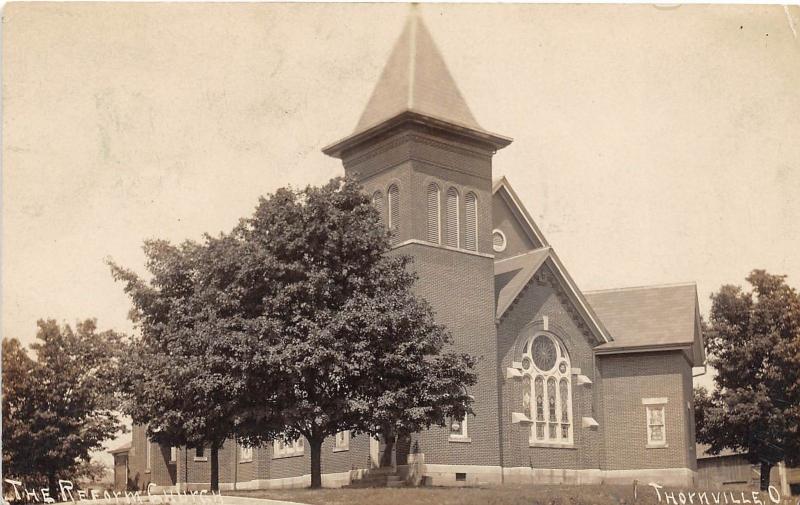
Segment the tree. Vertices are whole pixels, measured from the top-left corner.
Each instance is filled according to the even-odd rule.
[[[263,358],[268,340],[249,330],[247,323],[236,317],[238,305],[231,287],[238,250],[230,237],[213,238],[207,235],[202,243],[187,241],[177,247],[160,240],[147,241],[144,248],[151,280],[145,283],[136,273],[110,262],[114,278],[125,283],[125,291],[131,297],[134,307],[131,315],[140,332],[130,343],[121,367],[118,381],[123,401],[123,411],[132,417],[133,423],[146,425],[147,441],[167,445],[210,449],[211,490],[219,490],[219,448],[243,426],[271,435],[269,425],[256,423],[248,413],[259,400],[265,381],[254,387],[249,382],[249,369],[269,366]]]
[[[115,410],[117,406],[113,383],[121,347],[121,336],[111,331],[97,332],[95,319],[79,322],[74,330],[68,325],[60,326],[53,320],[39,320],[36,341],[31,347],[37,356],[32,360],[17,339],[3,339],[2,369],[3,389],[3,467],[7,475],[34,482],[47,482],[52,497],[57,497],[57,478],[73,478],[79,474],[90,459],[90,451],[102,449],[102,443],[124,429]]]
[[[704,390],[696,391],[698,441],[710,445],[709,452],[715,455],[725,448],[745,452],[752,463],[761,465],[761,490],[767,490],[771,468],[780,460],[791,466],[800,464],[800,297],[796,290],[787,285],[783,275],[771,275],[763,270],[755,270],[745,279],[754,287],[747,293],[737,286],[727,285],[711,296],[712,304],[709,326],[706,331],[706,345],[710,364],[716,371],[714,391],[708,396]]]
[[[449,416],[464,416],[472,400],[463,389],[475,383],[472,357],[443,351],[451,339],[446,329],[435,323],[430,306],[411,292],[415,276],[409,271],[410,257],[390,254],[388,236],[375,209],[355,181],[336,179],[321,187],[283,188],[261,200],[255,212],[227,234],[198,243],[187,241],[177,248],[164,241],[147,241],[145,250],[152,279],[147,283],[131,271],[112,264],[113,276],[125,283],[141,333],[125,363],[126,412],[138,423],[148,423],[148,434],[156,441],[194,445],[211,442],[212,489],[217,483],[216,447],[233,434],[243,443],[257,446],[279,438],[289,442],[303,436],[310,444],[312,487],[321,487],[321,447],[324,439],[344,430],[375,435],[388,431],[406,433],[436,424],[443,425]]]
[[[281,376],[264,407],[265,415],[284,428],[282,436],[286,441],[305,436],[311,448],[311,487],[321,487],[321,447],[324,439],[345,430],[357,433],[382,434],[392,441],[396,433],[405,434],[435,425],[444,425],[449,416],[461,417],[470,411],[471,399],[463,388],[475,384],[474,359],[467,355],[444,352],[451,338],[445,328],[435,322],[430,306],[412,292],[415,276],[410,270],[410,257],[390,253],[389,239],[378,214],[358,184],[352,180],[336,178],[323,186],[295,190],[284,188],[262,200],[252,218],[243,221],[233,233],[241,247],[237,263],[241,269],[234,292],[240,297],[242,310],[235,318],[252,320],[251,330],[270,339],[274,355],[273,366],[260,369]],[[268,438],[253,432],[242,437],[255,444]]]

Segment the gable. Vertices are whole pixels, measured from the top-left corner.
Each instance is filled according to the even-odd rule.
[[[504,177],[495,182],[493,189],[492,208],[493,230],[500,230],[507,240],[505,250],[495,252],[495,258],[500,259],[513,257],[537,249],[550,246],[524,207],[506,179]]]
[[[603,343],[612,341],[607,331],[584,298],[572,279],[566,271],[552,248],[544,247],[511,258],[495,260],[496,319],[500,320],[513,310],[522,293],[536,283],[553,287],[557,292],[563,304],[569,307],[569,313],[579,321],[579,325],[584,332],[591,335],[596,342]]]

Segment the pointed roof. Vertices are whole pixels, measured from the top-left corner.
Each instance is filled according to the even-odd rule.
[[[412,111],[473,129],[483,130],[478,124],[459,90],[429,32],[418,13],[413,7],[404,29],[395,45],[366,107],[356,127],[355,132],[363,131],[405,111]]]
[[[394,47],[354,132],[345,138],[323,148],[325,154],[335,157],[341,157],[344,151],[407,123],[420,124],[436,130],[449,132],[497,150],[511,143],[512,139],[486,131],[477,122],[458,88],[430,34],[413,4],[411,12],[401,35]]]
[[[541,247],[548,247],[550,246],[539,227],[538,227],[509,182],[504,175],[499,178],[493,180],[492,193],[498,195],[506,201],[512,213],[531,241]]]
[[[496,317],[499,321],[511,310],[514,303],[520,296],[542,266],[548,265],[551,270],[580,315],[587,324],[589,331],[594,335],[598,342],[607,343],[613,340],[566,270],[552,247],[543,247],[517,256],[495,261],[494,265],[496,300]]]

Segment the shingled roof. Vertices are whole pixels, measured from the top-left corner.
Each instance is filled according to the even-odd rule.
[[[700,334],[697,289],[694,283],[687,284],[637,287],[584,292],[585,297],[611,334],[613,341],[597,347],[597,352],[621,350],[697,347]],[[702,343],[699,343],[700,350],[695,349],[695,361],[702,361]]]
[[[531,282],[537,271],[545,265],[549,267],[580,314],[588,324],[589,329],[600,342],[607,342],[611,340],[606,329],[598,317],[589,305],[559,259],[552,247],[544,247],[509,258],[494,261],[496,305],[496,316],[499,320],[509,311],[526,286]]]
[[[483,130],[478,124],[459,90],[430,34],[414,8],[409,16],[402,34],[396,43],[355,130],[355,134],[366,130],[405,111],[411,111],[476,130]]]
[[[418,13],[417,7],[413,6],[403,31],[395,45],[353,133],[346,137],[323,148],[323,153],[340,159],[346,152],[363,143],[411,125],[425,129],[444,130],[461,138],[496,151],[510,144],[513,139],[486,131],[478,124],[448,69],[444,60]]]

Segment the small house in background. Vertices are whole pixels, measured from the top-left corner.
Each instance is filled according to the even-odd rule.
[[[721,451],[720,454],[712,455],[707,452],[709,446],[704,444],[697,444],[697,486],[702,489],[745,489],[758,490],[760,482],[760,465],[749,463],[746,453],[727,450]],[[782,463],[773,467],[770,477],[770,484],[778,488],[783,496],[800,494],[800,468],[787,468]]]
[[[129,462],[129,454],[131,451],[131,441],[110,451],[114,459],[114,482],[113,487],[115,491],[124,491],[128,489],[129,471],[128,460]]]

